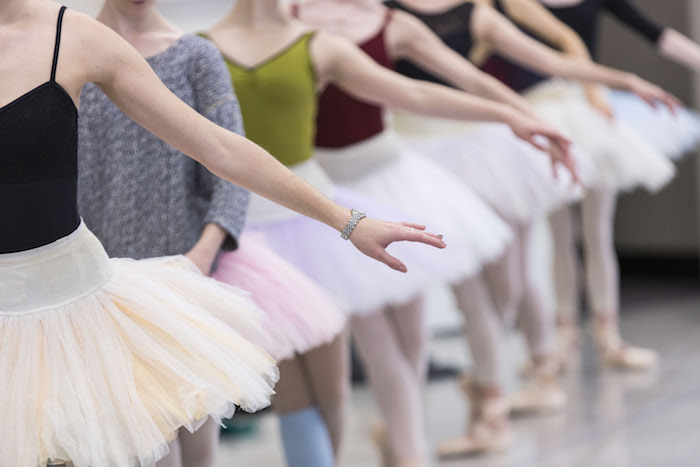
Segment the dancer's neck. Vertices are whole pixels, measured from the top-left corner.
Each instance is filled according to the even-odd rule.
[[[135,9],[121,7],[110,2],[106,2],[98,15],[96,19],[112,29],[123,37],[127,38],[133,35],[143,34],[160,31],[166,28],[168,24],[164,17],[158,11],[155,6],[151,6]]]
[[[283,12],[278,0],[239,0],[230,14],[222,21],[228,25],[247,28],[264,28],[270,26],[276,26],[287,23],[288,19],[287,15]]]
[[[160,14],[154,4],[140,8],[123,7],[107,1],[97,17],[98,20],[115,31],[139,51],[143,56],[148,57],[155,55],[169,48],[183,33]]]

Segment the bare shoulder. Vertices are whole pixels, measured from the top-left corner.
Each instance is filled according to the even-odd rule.
[[[115,32],[90,16],[73,10],[67,10],[64,19],[61,47],[61,53],[70,57],[72,63],[83,67],[87,80],[94,80],[99,74],[100,69],[104,69],[109,62],[117,62],[134,53],[131,46]]]

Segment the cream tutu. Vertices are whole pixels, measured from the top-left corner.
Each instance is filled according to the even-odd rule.
[[[300,215],[252,194],[247,218],[249,230],[263,234],[266,242],[275,252],[321,286],[333,296],[339,298],[342,305],[353,313],[364,314],[377,311],[390,304],[401,304],[428,290],[439,269],[444,262],[439,259],[449,249],[439,250],[423,244],[400,242],[389,246],[388,251],[403,261],[408,269],[408,273],[402,274],[362,254],[348,241],[343,241],[338,232],[321,223]],[[315,160],[311,159],[289,168],[339,204],[363,211],[370,217],[396,221],[410,220],[410,217],[371,199],[334,185]]]
[[[675,160],[681,158],[698,147],[700,143],[700,115],[686,108],[679,108],[676,114],[672,114],[665,106],[660,105],[655,109],[650,106],[636,95],[621,91],[611,91],[610,96],[610,102],[616,118],[624,123],[638,135],[659,151]]]
[[[427,224],[432,229],[444,235],[449,244],[448,250],[436,254],[435,261],[441,263],[439,270],[440,278],[455,281],[479,272],[483,265],[492,261],[502,254],[511,238],[510,229],[487,205],[457,179],[429,160],[412,151],[400,141],[393,131],[385,131],[362,142],[338,149],[316,148],[316,155],[322,167],[337,184],[392,206],[411,215],[411,220]]]
[[[246,232],[240,237],[238,250],[220,255],[218,268],[212,276],[220,281],[251,292],[253,301],[269,316],[263,326],[268,338],[260,344],[278,361],[293,357],[296,354],[302,354],[316,347],[328,343],[341,333],[346,326],[347,314],[339,307],[338,302],[290,264],[272,252],[266,245],[261,236]],[[228,313],[217,317],[225,322],[236,318]]]
[[[552,80],[541,84],[526,93],[525,97],[534,105],[542,117],[557,125],[560,130],[582,148],[591,158],[597,173],[596,186],[625,190],[641,187],[653,192],[657,191],[666,185],[675,175],[675,169],[670,159],[654,148],[632,131],[622,120],[608,121],[588,104],[581,86],[560,80]]]
[[[393,115],[395,126],[401,137],[415,149],[438,163],[460,179],[505,219],[510,222],[527,223],[582,197],[582,189],[574,185],[570,173],[559,167],[555,176],[548,155],[516,137],[507,125],[491,123],[474,123],[426,117],[400,112]],[[585,182],[593,177],[593,170],[585,164],[585,159],[579,156],[579,169]]]
[[[167,444],[182,426],[193,431],[210,415],[217,420],[231,416],[238,406],[250,412],[268,406],[277,371],[271,356],[247,339],[263,340],[260,312],[244,293],[206,277],[171,268],[161,262],[109,259],[98,240],[82,225],[74,233],[51,244],[23,252],[0,255],[0,380],[3,384],[0,414],[7,428],[0,441],[0,466],[33,467],[70,461],[77,467],[151,466],[167,452]],[[229,328],[207,312],[236,314],[235,328]]]

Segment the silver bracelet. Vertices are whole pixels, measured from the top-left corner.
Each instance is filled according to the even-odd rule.
[[[345,227],[341,233],[341,237],[345,240],[348,240],[351,234],[359,222],[361,220],[367,216],[363,213],[354,209],[351,209],[351,217],[348,223]]]

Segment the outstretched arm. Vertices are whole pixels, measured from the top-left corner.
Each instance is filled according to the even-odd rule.
[[[557,18],[537,0],[501,0],[503,7],[507,12],[507,16],[514,22],[536,35],[547,43],[571,57],[577,57],[582,60],[592,62],[587,46],[576,32]],[[597,84],[585,82],[584,87],[587,99],[592,106],[608,118],[613,118],[614,115],[611,108],[604,88]]]
[[[315,36],[312,45],[312,51],[317,73],[323,85],[331,81],[353,96],[379,105],[406,110],[414,113],[435,117],[461,120],[501,122],[509,125],[519,137],[536,145],[535,136],[540,135],[549,138],[559,138],[558,132],[547,125],[532,120],[529,116],[507,105],[474,96],[443,86],[427,82],[410,79],[398,74],[379,65],[351,42],[342,38],[320,33]]]
[[[523,112],[536,118],[536,114],[530,104],[521,96],[495,78],[481,71],[467,59],[450,48],[422,22],[413,16],[403,11],[395,10],[392,14],[392,19],[388,29],[388,34],[394,47],[394,58],[410,61],[445,81],[466,92],[509,105]]]
[[[678,100],[658,87],[630,73],[623,72],[599,65],[587,60],[555,51],[518,30],[515,26],[493,9],[484,7],[476,9],[474,17],[474,34],[480,40],[484,41],[501,54],[524,66],[545,74],[601,84],[629,90],[637,94],[653,107],[658,100],[673,110],[679,105]]]
[[[394,11],[388,31],[388,36],[393,44],[396,59],[403,59],[413,62],[460,89],[488,99],[508,105],[531,117],[533,122],[546,126],[528,102],[521,96],[495,78],[481,71],[465,58],[451,49],[422,22],[408,13],[400,11]],[[577,177],[569,153],[567,140],[562,136],[550,137],[550,146],[549,153],[554,166],[561,162]]]
[[[297,212],[325,223],[340,232],[350,219],[350,210],[333,202],[287,169],[263,149],[243,137],[222,128],[202,116],[181,101],[162,84],[146,61],[124,40],[111,30],[85,15],[72,12],[66,16],[66,31],[70,31],[66,46],[80,64],[83,74],[81,82],[95,82],[124,113],[175,148],[198,161],[215,174]],[[438,247],[444,247],[442,240],[436,236],[408,226],[368,219],[360,222],[350,239],[362,252],[398,270],[405,271],[405,266],[386,252],[385,248],[392,242],[406,240],[423,242]]]

